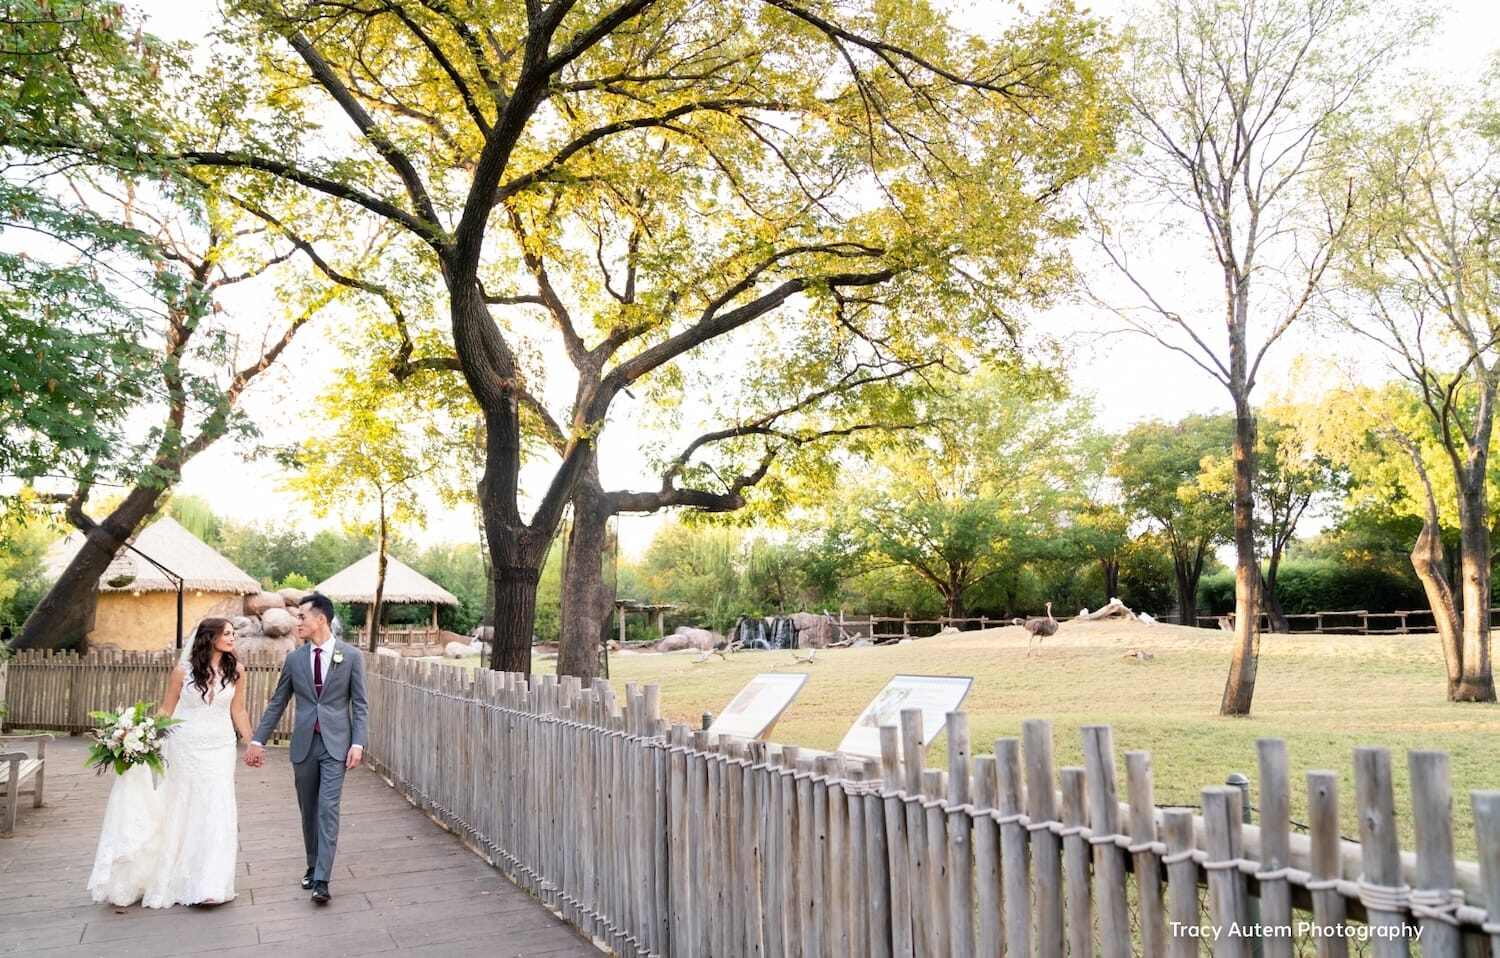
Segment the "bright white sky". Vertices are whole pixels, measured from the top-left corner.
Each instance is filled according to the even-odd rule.
[[[1039,325],[1068,344],[1075,388],[1095,396],[1102,426],[1116,430],[1146,418],[1175,418],[1190,412],[1227,410],[1225,391],[1185,359],[1137,336],[1107,334],[1119,324],[1097,311],[1080,305],[1067,305],[1038,318]],[[230,443],[222,442],[189,465],[180,491],[204,497],[221,514],[245,521],[287,517],[321,526],[338,520],[313,518],[291,493],[281,489],[281,473],[270,463],[245,461]],[[276,374],[259,383],[245,401],[269,442],[290,442],[310,429],[306,411],[329,377],[328,363],[337,361],[336,352],[316,335],[305,335],[284,356]],[[1459,82],[1473,81],[1500,43],[1500,5],[1491,0],[1452,0],[1445,22],[1414,68]],[[214,4],[176,0],[141,0],[153,31],[165,37],[192,41],[203,37],[217,16]],[[640,459],[630,450],[611,456],[609,443],[634,444],[629,399],[620,397],[602,456],[607,486],[642,488],[652,477],[634,472]],[[1258,389],[1261,400],[1287,386],[1289,370],[1299,354],[1336,352],[1352,344],[1329,341],[1310,329],[1280,343],[1263,373]],[[407,530],[418,542],[475,541],[476,520],[470,509],[446,509],[433,504],[425,530]],[[1015,4],[998,0],[952,0],[951,5],[963,23],[983,32],[999,19],[1014,14]],[[621,522],[622,545],[627,554],[642,551],[662,518],[629,516]],[[1196,261],[1191,246],[1156,251],[1164,273],[1190,271]],[[1122,0],[1102,0],[1091,7],[1117,19],[1129,5]]]

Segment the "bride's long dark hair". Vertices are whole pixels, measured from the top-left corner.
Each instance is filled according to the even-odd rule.
[[[214,642],[230,623],[225,618],[211,617],[202,620],[197,628],[189,655],[189,667],[193,685],[199,690],[203,700],[207,701],[214,674],[212,663]],[[219,666],[220,688],[227,688],[238,674],[237,658],[233,652],[221,652]]]

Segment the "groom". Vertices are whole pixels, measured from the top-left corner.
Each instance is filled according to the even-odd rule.
[[[290,749],[308,866],[301,887],[312,890],[312,901],[323,905],[331,898],[328,885],[337,845],[340,799],[345,771],[361,764],[366,737],[367,704],[363,658],[359,649],[334,638],[330,628],[335,615],[331,601],[320,593],[311,593],[298,604],[296,634],[305,643],[286,655],[279,680],[244,757],[246,764],[256,768],[264,763],[264,743],[271,735],[293,695],[297,701]]]

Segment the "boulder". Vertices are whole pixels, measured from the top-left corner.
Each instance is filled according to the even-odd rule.
[[[459,659],[470,657],[474,652],[468,644],[460,642],[450,642],[446,644],[444,654],[446,658]]]
[[[961,630],[951,625],[942,627],[938,634],[943,635],[958,634]]]
[[[234,621],[236,636],[242,638],[264,635],[261,621],[258,616],[239,616]]]
[[[236,638],[236,654],[242,657],[258,655],[284,656],[293,650],[296,641],[290,636],[280,637],[271,637],[263,635],[253,635],[243,638]]]
[[[286,603],[282,595],[274,592],[263,592],[247,596],[244,603],[245,614],[251,616],[261,615],[266,611],[272,609],[284,609]]]
[[[296,627],[297,621],[285,608],[272,608],[264,611],[260,618],[262,632],[267,636],[273,638],[289,637]]]
[[[690,649],[701,651],[710,651],[723,644],[724,638],[711,630],[680,627],[677,632],[659,641],[654,647],[658,652],[669,652]]]
[[[1137,614],[1137,619],[1141,622],[1148,624],[1154,624],[1158,621],[1148,613],[1142,612]]]
[[[807,612],[797,612],[790,615],[796,634],[796,648],[825,648],[833,641],[836,622],[827,615]]]
[[[285,601],[287,607],[294,607],[299,604],[301,600],[311,593],[311,590],[306,590],[291,588],[284,588],[276,591]]]

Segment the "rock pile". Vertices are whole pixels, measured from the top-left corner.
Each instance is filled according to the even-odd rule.
[[[232,622],[235,629],[237,652],[242,655],[266,653],[283,655],[292,650],[296,642],[294,634],[296,620],[291,611],[306,592],[294,589],[284,589],[277,592],[262,592],[247,596],[244,601],[244,615],[233,617]]]

